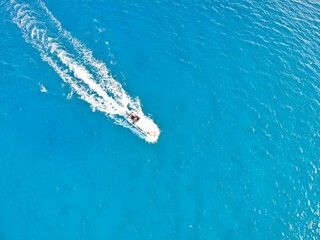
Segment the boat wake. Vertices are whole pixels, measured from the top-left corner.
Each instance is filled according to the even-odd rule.
[[[39,51],[43,60],[47,62],[70,87],[85,101],[89,103],[93,111],[98,110],[104,113],[113,120],[117,124],[130,129],[139,136],[149,142],[156,142],[160,132],[156,124],[148,117],[143,114],[140,103],[138,98],[133,99],[125,92],[120,83],[112,77],[104,63],[94,58],[91,51],[62,27],[60,23],[52,14],[41,0],[37,1],[32,4],[19,3],[15,0],[11,0],[7,7],[11,14],[13,20],[22,32],[24,39]],[[148,128],[148,132],[142,131],[128,120],[128,113],[133,111],[147,122]],[[152,138],[148,135],[150,128],[153,134]]]

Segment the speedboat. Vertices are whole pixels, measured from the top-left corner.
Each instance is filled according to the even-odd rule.
[[[158,138],[160,133],[159,129],[155,123],[149,118],[147,117],[142,113],[139,114],[138,112],[132,110],[126,112],[126,117],[125,115],[126,120],[132,124],[137,130],[145,136],[147,141],[152,143],[156,142]]]

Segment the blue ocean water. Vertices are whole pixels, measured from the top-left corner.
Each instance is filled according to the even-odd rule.
[[[20,0],[13,3],[9,1],[0,1],[0,166],[0,239],[8,240],[23,239],[249,239],[318,239],[320,235],[320,148],[320,58],[320,3],[312,0],[299,1],[199,0],[172,1],[138,0],[62,1],[44,0],[40,1]],[[162,132],[157,144],[149,144],[98,111],[93,112],[88,102],[81,100],[73,90],[41,56],[41,51],[27,41],[21,28],[15,22],[17,4],[28,4],[41,16],[47,16],[41,6],[45,5],[62,26],[92,51],[95,58],[105,62],[113,77],[120,82],[131,97],[139,97],[144,111],[150,113]],[[50,19],[40,19],[48,32],[52,31]]]

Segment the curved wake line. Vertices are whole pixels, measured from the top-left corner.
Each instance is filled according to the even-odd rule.
[[[85,101],[89,103],[92,109],[101,111],[114,120],[115,123],[130,129],[136,134],[147,141],[149,139],[128,122],[125,117],[130,108],[131,109],[144,116],[138,99],[134,100],[126,93],[122,87],[109,73],[108,69],[104,63],[94,58],[91,50],[87,49],[80,41],[72,36],[69,32],[62,28],[61,24],[52,14],[41,0],[37,1],[35,6],[30,4],[18,3],[14,0],[11,0],[8,6],[10,12],[13,20],[22,32],[24,39],[39,51],[42,59],[48,63],[64,81],[69,84],[74,91]],[[146,117],[150,122],[153,128],[159,131],[158,127],[151,119]]]

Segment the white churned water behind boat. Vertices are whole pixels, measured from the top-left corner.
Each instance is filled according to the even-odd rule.
[[[68,83],[75,92],[84,100],[89,103],[92,109],[101,111],[114,120],[116,124],[130,129],[136,134],[147,141],[150,140],[129,123],[124,118],[128,109],[132,109],[142,116],[145,116],[142,111],[139,100],[130,98],[119,83],[111,76],[105,64],[93,57],[91,50],[87,49],[82,43],[71,35],[68,31],[64,30],[59,22],[41,1],[36,1],[36,6],[17,2],[13,0],[9,3],[8,8],[14,21],[21,30],[25,40],[37,49],[40,53],[43,60],[47,62],[57,72],[64,82]],[[157,126],[149,117],[144,117],[148,122],[148,127],[152,129],[156,132],[160,132]]]

